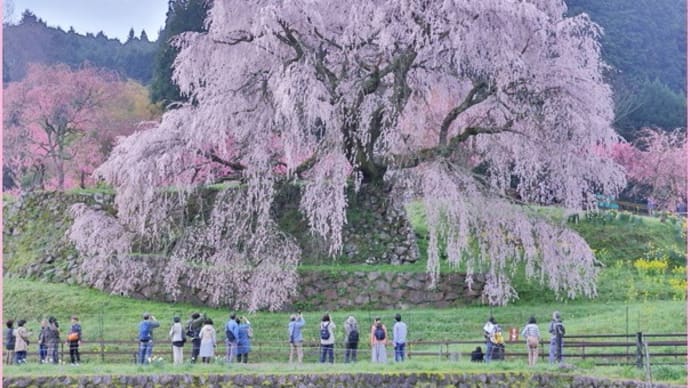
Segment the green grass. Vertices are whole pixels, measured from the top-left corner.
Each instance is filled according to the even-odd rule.
[[[504,327],[522,327],[530,315],[534,315],[544,331],[551,314],[556,309],[561,311],[570,334],[643,332],[666,333],[684,332],[687,325],[685,301],[654,300],[646,302],[581,302],[508,305],[504,307],[473,306],[447,309],[413,309],[401,311],[410,329],[410,339],[438,340],[451,339],[480,339],[481,327],[488,316],[492,313]],[[186,317],[194,311],[201,310],[213,319],[217,326],[227,320],[228,310],[224,308],[201,308],[190,305],[138,300],[125,297],[108,295],[95,290],[82,287],[38,282],[20,279],[5,278],[3,286],[4,299],[3,312],[5,318],[27,319],[27,326],[34,334],[38,333],[40,319],[49,315],[55,315],[63,326],[67,326],[69,315],[76,314],[80,316],[85,338],[134,339],[137,333],[136,328],[143,312],[148,311],[154,315],[162,322],[163,329],[158,329],[160,338],[169,327],[172,317],[177,314]],[[257,340],[284,342],[288,313],[259,312],[249,315]],[[392,325],[394,311],[370,311],[354,310],[330,312],[339,329],[348,315],[354,315],[362,325],[367,326],[379,315],[387,325]],[[304,313],[307,324],[305,334],[308,340],[317,340],[318,323],[324,311],[309,311]]]
[[[598,251],[607,250],[606,264],[610,264],[618,260],[633,260],[643,257],[650,251],[661,250],[661,254],[665,254],[676,264],[684,266],[687,258],[686,249],[686,233],[682,230],[686,227],[680,219],[670,218],[662,223],[659,218],[643,216],[631,216],[622,212],[612,212],[617,215],[615,219],[607,221],[600,220],[588,222],[583,220],[576,224],[568,224],[585,239],[592,248]],[[627,221],[626,217],[634,217]]]
[[[221,363],[204,365],[200,364],[194,365],[186,363],[180,366],[175,366],[168,362],[163,362],[146,366],[119,364],[82,364],[78,367],[67,365],[42,365],[4,366],[3,373],[9,376],[20,376],[103,375],[180,374],[208,375],[213,374],[244,374],[277,375],[312,374],[385,373],[465,373],[472,374],[520,372],[524,373],[586,375],[604,378],[645,380],[644,371],[633,367],[617,366],[595,366],[587,364],[574,364],[573,369],[566,372],[546,363],[539,363],[533,368],[527,368],[525,361],[516,360],[490,364],[474,363],[466,361],[409,360],[404,363],[373,364],[367,361],[360,361],[354,364],[337,363],[332,365],[327,364],[307,363],[300,365],[290,365],[286,363],[234,364],[229,366]],[[664,381],[680,385],[685,384],[685,373],[683,367],[654,367],[652,371],[655,382]]]
[[[504,328],[522,327],[530,315],[535,315],[544,333],[552,310],[561,310],[570,335],[609,333],[672,333],[685,332],[687,327],[686,301],[671,299],[660,281],[641,277],[628,264],[639,257],[669,257],[673,263],[685,262],[685,243],[684,224],[647,217],[621,217],[617,214],[605,220],[582,220],[577,224],[569,224],[583,236],[605,264],[598,282],[599,298],[594,300],[579,299],[559,302],[551,292],[519,275],[513,280],[521,299],[506,307],[492,307],[477,305],[448,309],[413,309],[401,311],[409,327],[411,340],[480,339],[481,326],[490,314],[495,315]],[[57,316],[63,328],[68,327],[70,314],[79,314],[84,328],[85,346],[92,346],[99,337],[109,340],[134,340],[141,313],[148,310],[163,323],[155,336],[161,344],[174,314],[186,318],[191,312],[201,310],[213,319],[221,335],[223,323],[227,320],[228,310],[180,304],[138,300],[105,294],[88,288],[5,277],[3,309],[5,318],[27,319],[33,338],[38,334],[40,319],[49,315]],[[317,365],[289,366],[283,363],[269,363],[258,365],[236,366],[229,372],[282,373],[396,371],[400,369],[418,371],[458,371],[478,372],[512,370],[526,370],[524,362],[512,361],[489,366],[458,362],[441,361],[424,358],[399,366],[392,364],[383,367],[360,361],[356,366],[342,365],[325,367]],[[127,374],[150,373],[225,373],[229,370],[223,365],[173,367],[165,362],[145,368],[124,364],[104,365],[92,361],[76,369],[64,366],[29,365],[4,367],[7,374],[36,375],[118,373]],[[415,264],[402,266],[385,265],[345,264],[332,260],[328,265],[301,265],[299,270],[420,272],[426,271],[426,226],[421,203],[408,208],[423,258]],[[272,342],[285,348],[285,329],[289,314],[262,312],[249,315],[257,341]],[[589,361],[585,362],[573,359],[576,373],[605,377],[643,379],[642,371],[631,367],[596,367]],[[353,310],[331,312],[339,331],[346,317],[352,313],[365,328],[378,315],[390,327],[394,311]],[[654,378],[685,385],[687,367],[659,366],[653,368]],[[318,334],[317,324],[324,311],[306,311],[306,341],[316,341]],[[544,208],[535,211],[558,222],[563,220],[560,209]],[[31,243],[20,245],[35,249],[41,246],[39,230],[30,234]],[[550,366],[542,364],[535,371],[554,372]],[[470,352],[467,348],[458,345],[450,351]],[[29,254],[19,250],[13,252],[15,259]],[[442,272],[452,271],[447,265],[442,265]],[[158,352],[168,353],[163,346],[158,346]]]

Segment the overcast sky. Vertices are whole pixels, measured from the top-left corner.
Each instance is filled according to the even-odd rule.
[[[18,22],[24,10],[29,9],[38,17],[44,20],[48,26],[59,26],[66,31],[72,26],[76,32],[83,34],[90,32],[96,34],[101,30],[110,38],[117,38],[124,42],[127,38],[130,28],[134,28],[135,35],[139,36],[142,30],[145,30],[149,39],[153,40],[157,39],[158,31],[164,27],[168,0],[0,0],[14,3],[12,21]]]

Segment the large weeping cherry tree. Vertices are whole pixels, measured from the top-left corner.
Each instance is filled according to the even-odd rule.
[[[625,184],[623,172],[600,149],[618,141],[610,124],[613,117],[611,91],[604,81],[597,26],[585,15],[565,18],[566,5],[560,0],[259,0],[255,1],[215,0],[207,18],[208,32],[183,34],[175,39],[181,50],[175,62],[175,80],[191,102],[165,115],[159,126],[124,139],[97,172],[117,189],[117,234],[112,216],[82,207],[74,209],[77,220],[71,234],[76,241],[91,239],[102,222],[113,235],[82,250],[91,262],[93,278],[113,277],[113,251],[125,269],[127,241],[141,234],[164,235],[171,227],[171,204],[160,193],[162,185],[191,190],[198,185],[229,177],[240,177],[244,188],[220,193],[208,222],[187,233],[187,239],[172,250],[166,281],[174,295],[185,280],[206,283],[216,302],[256,308],[279,308],[295,290],[295,269],[301,253],[293,240],[279,231],[269,211],[279,183],[297,178],[303,183],[300,207],[312,232],[328,242],[331,254],[340,253],[348,203],[346,189],[381,183],[397,201],[422,200],[429,229],[428,271],[436,283],[443,255],[451,266],[486,276],[485,295],[492,304],[503,304],[517,296],[509,280],[518,268],[561,296],[595,295],[595,257],[583,239],[568,229],[525,211],[525,204],[558,204],[570,210],[593,206],[593,193],[615,194]],[[100,244],[123,244],[105,249]]]

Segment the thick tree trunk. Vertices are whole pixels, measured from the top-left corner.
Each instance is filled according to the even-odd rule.
[[[353,263],[380,263],[401,264],[415,262],[420,257],[415,235],[403,206],[392,198],[389,186],[381,180],[373,182],[363,183],[359,192],[355,193],[353,189],[349,189],[348,198],[347,223],[343,228],[343,250],[337,258],[338,260]],[[299,211],[300,192],[298,186],[286,184],[280,187],[273,209],[275,218],[283,230],[295,237],[303,253],[303,264],[324,264],[334,259],[328,256],[328,247],[325,241],[309,233],[307,222]]]

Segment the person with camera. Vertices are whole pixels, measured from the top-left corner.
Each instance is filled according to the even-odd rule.
[[[138,364],[149,364],[152,355],[153,345],[153,330],[161,325],[160,324],[153,315],[147,312],[143,314],[143,319],[139,324],[139,333],[138,337],[139,341]]]
[[[289,363],[293,363],[294,356],[296,355],[297,363],[301,364],[303,360],[303,340],[302,329],[305,325],[305,321],[300,310],[297,314],[292,314],[290,317],[290,321],[288,325],[288,332],[290,344]]]
[[[199,336],[200,331],[202,326],[206,319],[205,314],[201,314],[198,312],[194,312],[186,323],[186,336],[191,338],[192,345],[191,362],[195,363],[198,358],[201,344],[201,340]]]

